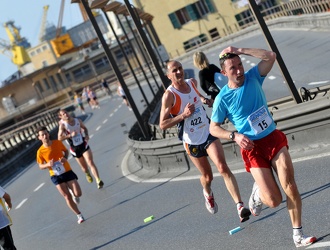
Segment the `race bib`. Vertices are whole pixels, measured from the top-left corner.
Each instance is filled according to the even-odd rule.
[[[58,175],[56,176],[63,174],[65,171],[65,169],[62,163],[58,161],[57,161],[55,162],[54,163],[52,169],[55,175]]]
[[[204,124],[203,123],[201,109],[201,107],[196,107],[194,114],[187,119],[187,124],[189,131],[193,133],[197,131],[206,125]]]
[[[78,134],[72,137],[72,141],[74,146],[77,146],[83,143],[83,138],[81,133],[78,133]]]
[[[266,108],[263,106],[254,112],[247,118],[249,123],[255,134],[256,135],[257,135],[267,129],[272,122],[272,118],[269,115]]]

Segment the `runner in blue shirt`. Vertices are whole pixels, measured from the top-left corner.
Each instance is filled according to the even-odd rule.
[[[252,214],[258,216],[262,209],[262,205],[264,204],[270,207],[276,207],[280,205],[282,201],[282,195],[273,173],[277,174],[280,183],[287,197],[287,206],[293,228],[293,239],[296,247],[307,246],[313,243],[317,240],[315,236],[304,236],[302,229],[301,217],[302,205],[301,198],[295,181],[292,161],[288,149],[288,142],[284,133],[276,129],[276,126],[267,106],[267,102],[262,87],[263,82],[266,76],[271,70],[276,59],[276,53],[262,49],[229,47],[220,52],[220,66],[224,75],[228,77],[228,82],[227,86],[223,87],[214,102],[211,120],[210,129],[211,134],[219,138],[235,141],[241,147],[241,153],[247,172],[250,172],[255,180],[249,202],[249,206]],[[245,72],[241,59],[239,55],[251,56],[261,60],[256,66],[252,67],[249,71]],[[227,131],[220,126],[224,121],[227,117],[236,128],[237,132]]]

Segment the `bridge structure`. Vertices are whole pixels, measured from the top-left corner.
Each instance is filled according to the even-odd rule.
[[[142,114],[143,126],[152,135],[150,139],[146,141],[140,129],[140,124],[134,124],[128,134],[128,143],[138,168],[155,171],[171,171],[174,169],[189,169],[191,164],[186,156],[181,144],[177,139],[177,132],[175,128],[164,131],[160,130],[158,125],[160,105],[159,101],[161,97],[162,92],[160,88],[148,107]],[[300,104],[296,104],[291,96],[270,102],[269,106],[273,113],[274,117],[279,129],[283,130],[289,137],[291,147],[298,146],[302,143],[307,142],[306,137],[310,138],[314,140],[327,138],[327,132],[330,128],[329,123],[329,85],[312,89],[300,88],[299,92],[303,102]],[[0,175],[4,181],[14,175],[21,170],[30,162],[34,160],[36,147],[39,145],[34,133],[35,128],[41,125],[47,126],[50,131],[56,131],[58,123],[57,110],[60,108],[55,108],[46,111],[7,128],[6,130],[2,130],[0,136],[0,152],[1,156]],[[268,27],[273,27],[315,29],[329,29],[330,25],[330,13],[321,13],[323,14],[286,17],[271,20],[267,22]],[[240,161],[239,153],[237,147],[231,142],[224,141],[223,143],[227,160],[230,162]],[[254,33],[260,29],[256,25],[247,28],[243,31],[236,33],[224,38],[221,42],[223,44],[233,41],[243,36]],[[183,60],[189,56],[191,59],[194,50],[176,59]],[[205,50],[212,47],[212,43],[203,46]],[[74,111],[74,107],[68,104],[67,107],[70,111]],[[229,123],[225,125],[230,129],[232,125]],[[323,133],[316,133],[322,129]]]

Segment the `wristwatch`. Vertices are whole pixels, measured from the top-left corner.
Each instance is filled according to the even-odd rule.
[[[231,135],[230,133],[229,138],[233,141],[235,138],[235,132],[231,132]]]

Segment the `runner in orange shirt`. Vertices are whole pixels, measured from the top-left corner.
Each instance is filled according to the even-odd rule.
[[[58,140],[50,140],[49,132],[48,132],[46,127],[41,127],[37,129],[38,138],[42,143],[41,147],[38,150],[36,159],[40,169],[48,169],[51,177],[52,182],[55,184],[57,189],[64,198],[68,206],[77,216],[78,220],[78,224],[84,223],[84,218],[78,208],[79,198],[82,194],[80,186],[78,182],[78,178],[71,168],[67,160],[69,152],[62,142]]]

